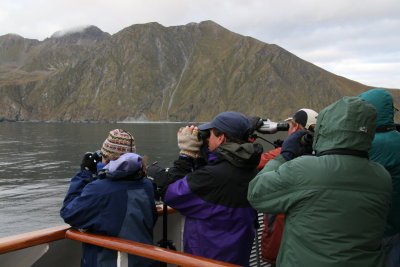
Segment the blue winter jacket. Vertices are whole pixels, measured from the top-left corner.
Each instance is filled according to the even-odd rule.
[[[390,174],[392,179],[393,190],[392,197],[392,202],[388,217],[384,235],[389,236],[400,233],[400,133],[396,130],[393,119],[394,115],[393,98],[391,94],[387,90],[375,88],[358,95],[364,100],[371,104],[376,108],[377,114],[377,120],[376,125],[377,129],[369,154],[370,159],[383,165]]]
[[[209,154],[208,164],[188,174],[184,178],[180,179],[169,185],[165,195],[165,202],[170,206],[178,210],[182,215],[186,216],[184,232],[184,252],[200,256],[249,267],[249,259],[255,233],[254,229],[257,216],[256,212],[246,200],[248,184],[257,173],[256,167],[259,161],[262,149],[252,144],[231,144],[221,145],[219,149]]]
[[[125,158],[125,163],[119,165],[111,172],[105,173],[96,180],[93,179],[92,172],[85,170],[81,170],[72,178],[70,187],[64,201],[60,214],[64,221],[75,228],[84,229],[92,233],[116,237],[147,244],[153,244],[153,228],[155,224],[157,216],[154,199],[153,184],[147,179],[138,174],[139,171],[125,170],[126,164],[133,164]],[[95,267],[96,266],[117,266],[117,252],[97,246],[88,244],[83,244],[83,254],[81,262],[81,266]],[[158,266],[158,262],[129,254],[129,266]],[[119,158],[124,161],[124,156]]]

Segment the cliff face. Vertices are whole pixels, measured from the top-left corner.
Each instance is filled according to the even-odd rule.
[[[135,120],[164,121],[207,121],[219,112],[233,110],[252,115],[279,120],[290,115],[299,108],[307,107],[319,110],[345,95],[356,95],[370,87],[328,72],[299,58],[278,46],[265,43],[233,33],[210,21],[197,24],[193,23],[182,26],[164,27],[157,23],[130,26],[111,36],[95,27],[90,27],[79,33],[57,34],[41,42],[8,35],[0,36],[0,117],[19,120]]]

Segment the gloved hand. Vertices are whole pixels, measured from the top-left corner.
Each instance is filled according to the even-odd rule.
[[[196,158],[200,156],[200,148],[203,142],[204,141],[199,139],[198,133],[199,131],[197,127],[193,126],[187,126],[179,129],[177,136],[178,142],[178,146],[180,150],[180,154],[183,154],[193,158]]]
[[[274,141],[273,144],[275,148],[282,147],[283,142],[285,141],[281,139],[278,139]]]
[[[168,174],[167,169],[160,167],[157,162],[154,162],[154,163],[147,167],[147,174],[148,178],[152,180],[157,186],[158,187],[165,187],[168,183]]]
[[[302,144],[301,140],[303,136],[304,136],[310,133],[309,132],[305,130],[300,130],[302,131],[298,131],[294,132],[287,137],[284,141],[282,145],[281,155],[288,161],[300,156],[310,154],[312,153],[312,144]]]
[[[81,170],[85,170],[83,169],[93,172],[91,173],[96,173],[97,169],[97,164],[100,160],[101,162],[101,156],[99,156],[99,154],[95,152],[86,152],[82,160],[81,165]]]
[[[302,136],[300,141],[303,146],[312,146],[314,136],[313,133],[308,133]]]

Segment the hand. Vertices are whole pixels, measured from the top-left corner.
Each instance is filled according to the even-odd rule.
[[[273,144],[275,148],[282,147],[283,142],[285,141],[281,139],[278,139],[274,141]]]
[[[183,128],[180,128],[177,135],[178,142],[178,146],[180,149],[180,154],[183,154],[193,158],[196,158],[200,156],[200,148],[204,140],[200,140],[199,137],[198,132],[199,132],[198,128],[192,125],[193,126],[187,126]]]
[[[81,165],[81,170],[85,170],[83,169],[93,172],[91,173],[96,173],[97,169],[97,164],[100,160],[101,162],[101,157],[95,151],[94,153],[90,152],[86,152],[82,160]]]
[[[309,134],[309,132],[305,130],[300,130],[302,131],[298,131],[294,132],[287,137],[284,141],[282,145],[282,148],[281,155],[288,161],[300,156],[303,155],[311,154],[312,152],[312,144],[305,144],[301,142],[302,137],[308,134]]]
[[[148,178],[152,180],[157,186],[158,187],[162,188],[166,186],[168,183],[168,174],[167,169],[160,167],[157,163],[156,161],[147,168],[147,174]]]

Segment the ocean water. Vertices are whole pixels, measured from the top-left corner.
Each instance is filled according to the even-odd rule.
[[[138,154],[147,155],[150,162],[159,161],[161,166],[169,166],[178,155],[178,150],[176,142],[176,131],[183,125],[172,123],[138,123],[132,124],[120,123],[116,124],[96,123],[66,123],[20,122],[16,123],[2,122],[0,128],[0,237],[23,233],[64,224],[58,213],[64,197],[68,189],[71,177],[78,171],[81,160],[85,152],[99,150],[110,130],[117,128],[125,129],[134,135]]]
[[[0,237],[3,237],[59,225],[64,223],[58,214],[66,193],[69,187],[69,182],[73,175],[78,171],[81,160],[85,152],[99,150],[109,131],[116,128],[125,129],[134,135],[137,153],[148,157],[149,164],[157,160],[161,166],[169,167],[177,157],[179,152],[176,139],[177,130],[186,124],[178,123],[117,123],[113,124],[103,123],[56,123],[34,122],[1,122],[0,128]],[[276,136],[268,136],[269,141],[273,141]],[[267,144],[266,149],[273,148]]]

